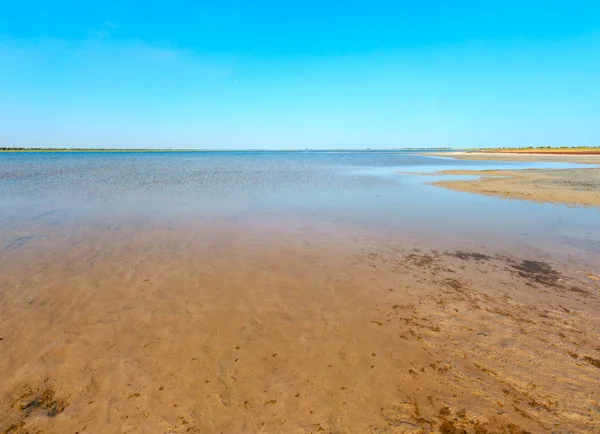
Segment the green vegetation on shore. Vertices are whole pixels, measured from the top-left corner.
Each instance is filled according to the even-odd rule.
[[[138,149],[116,148],[39,148],[17,147],[0,147],[0,152],[159,152],[182,151],[193,151],[195,150],[179,149]]]

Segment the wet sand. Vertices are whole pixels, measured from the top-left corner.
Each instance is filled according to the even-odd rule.
[[[558,203],[573,205],[600,206],[600,169],[592,168],[584,169],[558,169],[554,170],[544,169],[518,170],[489,170],[483,171],[455,170],[438,172],[442,175],[465,175],[479,177],[475,179],[438,181],[431,184],[455,190],[516,199],[541,202]]]
[[[335,432],[416,433],[425,432],[597,432],[600,426],[600,269],[533,257],[509,256],[482,247],[478,250],[436,250],[409,243],[391,243],[355,228],[336,225],[298,232],[283,228],[252,229],[214,223],[211,227],[183,226],[129,227],[55,239],[27,239],[4,245],[0,278],[0,433],[127,432],[162,433],[224,432]]]
[[[551,203],[559,203],[571,205],[600,206],[600,168],[581,169],[555,169],[505,170],[450,170],[439,172],[440,175],[459,175],[476,176],[476,179],[466,180],[443,180],[431,184],[455,190],[483,194],[500,197]],[[583,154],[575,152],[565,153],[535,152],[527,153],[517,152],[511,153],[507,151],[490,153],[482,152],[457,152],[435,153],[429,154],[453,159],[487,161],[544,162],[589,164],[600,164],[600,155],[591,153]]]

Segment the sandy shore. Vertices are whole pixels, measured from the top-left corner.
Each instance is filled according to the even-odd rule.
[[[596,154],[580,155],[582,154],[556,154],[540,153],[536,154],[532,153],[528,154],[521,153],[495,152],[497,153],[487,152],[445,152],[441,153],[425,153],[422,155],[430,155],[450,158],[470,160],[501,161],[546,162],[566,162],[588,164],[600,164],[600,155]]]
[[[600,168],[584,168],[580,169],[540,169],[518,170],[486,170],[482,171],[456,170],[438,172],[442,175],[461,175],[476,176],[476,179],[439,181],[431,184],[455,190],[509,198],[541,202],[560,203],[572,205],[600,206]],[[561,155],[490,153],[472,153],[459,152],[435,155],[460,159],[478,160],[566,162],[590,164],[600,164],[600,155]]]
[[[299,433],[410,433],[433,432],[454,433],[597,432],[600,427],[600,270],[516,254],[510,257],[480,246],[477,250],[432,250],[380,240],[331,228],[321,234],[256,233],[215,226],[208,228],[127,228],[67,239],[31,239],[2,246],[0,296],[0,432],[13,434],[78,432],[219,433],[274,432]]]

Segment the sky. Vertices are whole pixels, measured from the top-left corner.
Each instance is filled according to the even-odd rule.
[[[0,146],[126,148],[274,149],[543,146],[600,146],[600,1],[511,0],[495,1],[312,1],[187,1],[3,0],[0,16]]]

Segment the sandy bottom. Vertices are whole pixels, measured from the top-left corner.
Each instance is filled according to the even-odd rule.
[[[504,197],[542,202],[564,203],[574,205],[581,205],[600,206],[600,169],[592,168],[585,169],[567,169],[545,170],[541,169],[523,170],[494,170],[480,171],[458,170],[439,172],[443,175],[463,175],[480,176],[474,180],[462,180],[440,181],[432,184],[456,190]]]
[[[493,251],[432,250],[376,240],[357,232],[344,232],[334,226],[317,234],[269,230],[245,231],[224,227],[185,227],[99,231],[62,239],[21,240],[3,247],[0,280],[0,433],[154,433],[247,432],[326,433],[593,432],[600,430],[600,269],[583,268],[526,257],[498,255]]]

